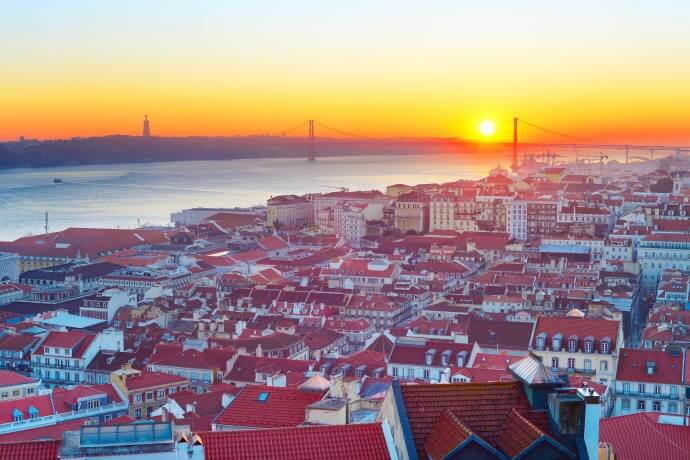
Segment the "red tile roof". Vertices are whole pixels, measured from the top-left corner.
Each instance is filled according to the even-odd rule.
[[[607,418],[600,421],[600,441],[611,445],[617,460],[642,460],[653,459],[676,460],[686,460],[690,451],[690,428],[680,425],[663,424],[658,422],[659,414],[643,412],[623,416]]]
[[[34,379],[12,371],[0,370],[0,387],[18,385],[26,384],[35,382]]]
[[[645,382],[665,384],[681,385],[683,376],[683,357],[680,353],[676,356],[671,356],[670,352],[639,349],[629,349],[625,348],[620,350],[616,378],[617,381]],[[655,369],[653,374],[647,374],[647,363],[651,362],[655,363]]]
[[[189,383],[189,382],[186,378],[164,373],[154,372],[143,372],[139,375],[127,378],[125,383],[129,392],[153,387],[183,385]]]
[[[399,364],[425,365],[425,359],[427,351],[434,349],[436,351],[432,358],[430,366],[441,367],[442,353],[448,349],[452,352],[447,365],[452,365],[456,363],[457,353],[465,351],[467,355],[465,359],[465,364],[469,357],[474,344],[465,344],[441,340],[426,340],[426,343],[422,340],[414,344],[407,343],[399,339],[395,344],[389,359],[390,364]]]
[[[443,415],[445,411],[449,411],[466,427],[491,445],[496,446],[497,439],[512,411],[517,410],[545,431],[549,429],[537,422],[544,417],[535,417],[538,413],[532,411],[521,382],[480,384],[468,383],[438,385],[434,384],[400,385],[400,390],[419,458],[427,458],[425,444],[438,421]]]
[[[302,391],[297,389],[256,385],[249,385],[244,388],[218,417],[215,421],[215,424],[245,427],[268,428],[294,427],[304,423],[306,415],[305,411],[306,407],[322,398],[322,393]]]
[[[543,332],[547,334],[546,346],[551,347],[551,338],[555,335],[559,333],[563,335],[562,347],[566,347],[568,338],[573,335],[579,336],[580,349],[586,337],[591,336],[595,337],[595,349],[599,346],[599,342],[606,337],[611,338],[611,351],[615,350],[618,345],[617,341],[619,333],[620,322],[616,320],[570,317],[550,317],[540,316],[537,320],[534,331],[532,344],[533,348],[536,344],[536,337]]]
[[[356,424],[259,430],[199,433],[203,443],[207,460],[224,460],[230,458],[237,460],[260,460],[272,458],[279,458],[285,460],[320,460],[324,459],[335,460],[382,460],[391,458],[386,443],[381,425],[377,424]]]
[[[38,349],[33,353],[37,355],[43,355],[45,347],[70,348],[72,350],[71,358],[81,358],[83,354],[95,338],[95,334],[91,334],[78,331],[60,332],[58,331],[54,331],[49,333],[49,334]]]
[[[443,459],[461,443],[472,435],[472,431],[468,428],[450,411],[446,410],[439,418],[425,442],[425,448],[426,452],[431,459]]]
[[[57,459],[61,444],[61,441],[29,441],[24,442],[0,443],[0,458],[5,459],[40,460],[53,460]]]
[[[496,443],[500,449],[511,457],[515,457],[545,434],[535,425],[524,417],[517,411],[513,410],[507,418],[496,440]]]
[[[30,418],[29,407],[35,408],[38,412],[39,417],[54,415],[53,406],[50,395],[46,394],[47,395],[39,395],[21,398],[22,399],[9,400],[0,402],[0,423],[9,423],[14,421],[13,413],[16,409],[21,412],[22,416],[25,420]]]

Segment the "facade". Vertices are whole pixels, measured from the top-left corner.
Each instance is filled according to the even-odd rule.
[[[9,282],[14,282],[18,281],[19,277],[19,256],[15,254],[0,252],[0,283]]]
[[[129,403],[129,416],[138,420],[144,418],[151,417],[152,413],[166,403],[168,395],[181,391],[189,390],[189,380],[183,377],[154,372],[143,372],[127,366],[111,373],[112,383],[125,397]]]
[[[638,412],[652,412],[674,414],[682,414],[686,405],[685,388],[683,380],[684,364],[684,351],[663,351],[628,349],[620,349],[620,354],[615,384],[615,395],[614,416],[626,415]]]
[[[299,228],[314,225],[314,207],[311,201],[307,197],[292,195],[283,195],[270,198],[267,202],[267,219],[266,223],[267,227],[275,228],[277,224],[290,227]]]
[[[12,371],[0,370],[0,401],[17,400],[26,397],[38,394],[39,388],[39,382],[31,378]]]
[[[404,232],[411,231],[418,233],[423,233],[429,231],[429,214],[430,210],[429,199],[426,195],[416,191],[401,194],[397,199],[395,205],[395,211],[394,226]]]
[[[684,271],[690,271],[690,235],[684,234],[673,234],[667,233],[647,236],[638,244],[637,254],[641,269],[643,273],[642,282],[648,286],[656,286],[664,270],[673,269]]]
[[[28,334],[19,334],[17,335],[7,335],[0,339],[0,368],[22,372],[30,372],[31,366],[31,353],[39,343],[42,338]]]
[[[80,316],[97,319],[105,320],[110,324],[113,320],[119,308],[126,306],[137,306],[137,301],[136,296],[128,293],[121,289],[109,289],[102,292],[96,293],[84,298],[82,307],[80,307]]]
[[[449,368],[466,368],[473,346],[469,344],[457,343],[452,341],[432,340],[421,337],[398,337],[396,341],[387,364],[387,375],[392,378],[400,380],[422,380],[426,382],[449,383],[450,379]]]
[[[619,320],[598,319],[574,317],[550,317],[540,316],[534,326],[530,346],[533,353],[542,358],[542,362],[556,372],[564,372],[584,375],[599,383],[609,383],[615,379],[619,351],[624,342],[622,325]]]
[[[51,331],[46,338],[33,353],[31,357],[32,370],[34,378],[41,379],[47,386],[66,385],[75,385],[86,381],[86,368],[99,351],[103,349],[123,351],[124,341],[122,331],[114,329],[108,329],[96,334],[74,331],[64,332]]]
[[[549,199],[545,198],[539,199],[517,198],[508,204],[507,216],[507,230],[511,237],[520,240],[530,240],[548,234],[555,232],[556,228],[558,213],[561,206],[561,201],[557,199]]]

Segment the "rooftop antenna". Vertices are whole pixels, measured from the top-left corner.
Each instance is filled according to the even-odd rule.
[[[44,227],[45,233],[45,237],[47,240],[48,234],[49,225],[48,227],[49,218],[47,210],[45,213],[45,223]]]

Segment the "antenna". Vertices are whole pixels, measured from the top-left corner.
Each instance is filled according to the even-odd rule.
[[[45,215],[45,227],[44,225],[45,233],[45,239],[46,237],[47,239],[49,226],[48,227],[49,219],[48,213],[46,210]]]

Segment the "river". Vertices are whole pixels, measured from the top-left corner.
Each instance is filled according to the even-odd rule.
[[[281,194],[333,191],[335,187],[347,187],[353,190],[385,189],[387,185],[398,183],[415,184],[481,178],[496,164],[494,160],[484,160],[472,155],[389,155],[325,157],[313,162],[292,158],[213,161],[198,161],[97,165],[35,169],[0,170],[0,241],[10,241],[19,237],[43,232],[45,211],[49,213],[49,231],[55,231],[70,227],[89,227],[132,228],[140,224],[169,224],[171,212],[191,207],[228,207],[264,204],[269,196]],[[56,177],[64,182],[54,184]]]

